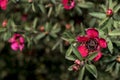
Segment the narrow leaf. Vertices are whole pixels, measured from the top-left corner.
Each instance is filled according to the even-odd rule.
[[[90,15],[97,18],[102,19],[106,17],[106,14],[104,13],[96,12],[92,12],[88,14]]]
[[[54,7],[50,7],[48,13],[47,17],[48,16],[49,18],[52,12],[53,8]]]
[[[113,50],[113,46],[112,41],[108,38],[107,37],[108,47],[109,50],[112,54]]]
[[[97,77],[97,70],[95,66],[91,64],[86,64],[86,68],[96,79]]]
[[[109,36],[120,36],[120,30],[113,30],[113,31],[108,33]]]
[[[83,66],[79,73],[78,80],[83,80],[84,72],[85,74],[85,67]]]
[[[33,28],[34,30],[37,25],[38,19],[38,18],[35,18],[33,22]]]
[[[39,40],[45,36],[47,34],[43,33],[38,34],[35,38],[35,40]]]
[[[98,53],[96,52],[95,52],[91,54],[87,57],[87,59],[92,60],[96,57]]]
[[[77,59],[72,55],[68,56],[65,56],[66,59],[71,61],[75,61]]]
[[[78,56],[78,59],[82,60],[83,59],[81,55],[76,48],[77,47],[72,46],[73,53],[74,53],[77,58]]]
[[[43,14],[44,13],[47,11],[45,11],[45,7],[41,4],[40,3],[39,7]]]

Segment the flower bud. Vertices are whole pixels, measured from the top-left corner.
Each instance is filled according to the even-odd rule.
[[[120,62],[120,57],[119,55],[116,59],[116,61]]]
[[[74,65],[73,64],[72,68],[74,71],[78,71],[79,67],[80,66]]]
[[[77,65],[80,65],[81,61],[80,63],[80,60],[77,59],[73,62]]]
[[[107,17],[108,16],[112,16],[113,14],[113,10],[112,9],[108,9],[106,12]]]
[[[5,27],[7,26],[7,22],[9,21],[5,20],[2,22],[2,26]]]
[[[70,24],[66,24],[65,27],[67,30],[71,28],[71,25]]]

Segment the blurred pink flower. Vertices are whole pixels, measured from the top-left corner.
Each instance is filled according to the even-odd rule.
[[[11,48],[15,51],[19,50],[22,51],[24,47],[24,39],[22,35],[18,34],[14,34],[9,40],[8,42],[11,43]]]
[[[2,10],[6,10],[8,2],[8,0],[0,0],[0,6]]]
[[[75,0],[62,0],[62,3],[65,9],[69,10],[73,8],[74,8],[75,4]]]

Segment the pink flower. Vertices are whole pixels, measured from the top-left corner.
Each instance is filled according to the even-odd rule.
[[[75,1],[73,0],[62,0],[62,3],[65,9],[69,10],[73,8],[74,8],[75,4]]]
[[[8,4],[8,0],[0,0],[0,6],[2,10],[6,10],[7,4]]]
[[[94,52],[98,52],[98,55],[92,60],[97,61],[102,57],[102,53],[100,52],[101,48],[106,48],[107,47],[107,43],[105,39],[101,38],[99,38],[99,33],[96,29],[92,28],[90,28],[86,30],[86,35],[84,36],[77,36],[77,38],[76,38],[79,43],[81,43],[80,47],[79,45],[78,47],[79,48],[77,48],[80,53],[82,57],[86,57],[91,54],[88,53]]]
[[[11,43],[11,48],[15,51],[19,50],[22,51],[24,47],[24,39],[22,35],[18,34],[14,34],[9,40],[8,42]]]

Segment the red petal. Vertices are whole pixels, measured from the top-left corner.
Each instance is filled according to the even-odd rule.
[[[105,39],[101,38],[100,37],[99,42],[100,47],[105,48],[107,47],[107,43]]]
[[[88,37],[82,36],[77,36],[76,39],[78,42],[86,42],[88,39]]]
[[[88,37],[95,38],[95,37],[99,37],[99,34],[97,30],[93,28],[88,28],[90,29],[87,29],[86,33]]]
[[[83,45],[81,46],[80,46],[77,48],[82,57],[86,57],[88,55],[88,51],[86,47]]]
[[[98,52],[98,55],[92,60],[97,61],[102,57],[102,53],[100,52]]]

